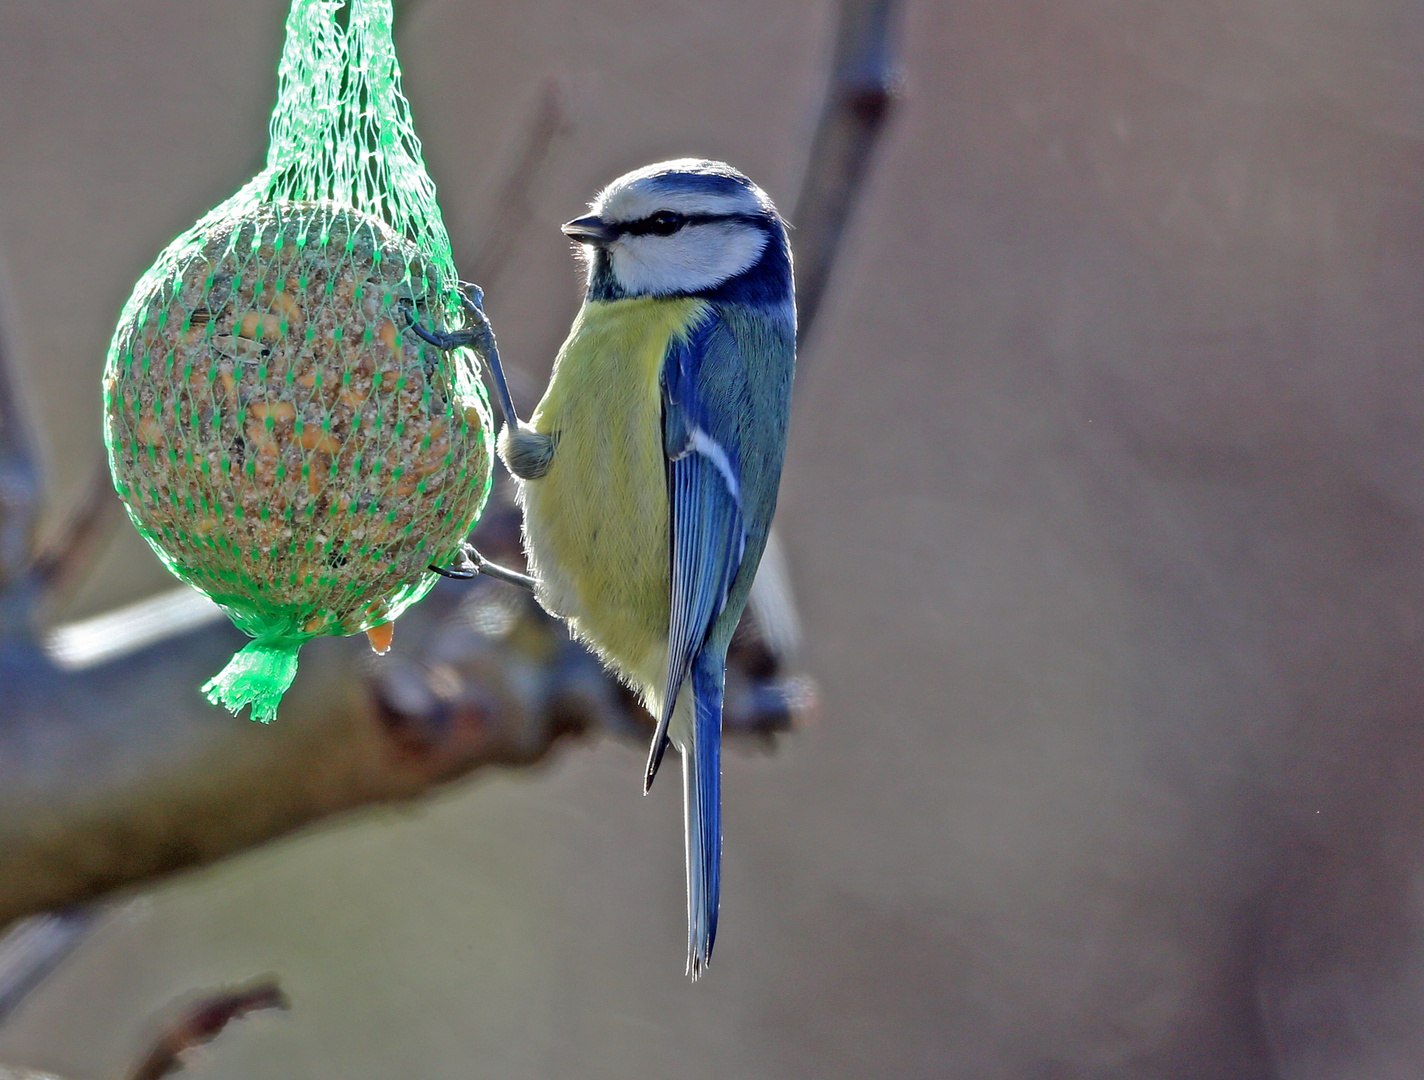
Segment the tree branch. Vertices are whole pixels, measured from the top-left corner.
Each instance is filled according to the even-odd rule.
[[[166,1009],[168,1017],[160,1026],[149,1048],[125,1075],[126,1080],[157,1080],[183,1069],[185,1055],[194,1049],[212,1041],[234,1021],[259,1011],[290,1009],[290,1003],[275,977],[265,976],[246,985],[189,996]],[[64,1080],[52,1074],[0,1065],[0,1080]]]
[[[794,215],[799,340],[805,342],[820,309],[846,224],[862,191],[875,148],[884,129],[898,92],[897,50],[900,0],[842,0],[830,75]]]
[[[258,1011],[290,1009],[290,1003],[276,979],[269,976],[257,980],[246,986],[205,994],[196,1001],[185,1005],[160,1033],[150,1049],[128,1074],[128,1080],[158,1080],[181,1069],[183,1056],[194,1048],[212,1041],[232,1022]]]
[[[98,905],[34,916],[16,923],[0,939],[0,1023],[4,1020],[26,995],[60,964],[101,918],[101,909]]]
[[[223,620],[131,651],[115,641],[105,662],[79,667],[24,639],[0,642],[0,671],[8,706],[0,726],[0,924],[25,915],[88,902],[110,892],[235,853],[330,815],[365,805],[416,798],[437,785],[491,765],[527,764],[542,759],[562,737],[598,730],[647,736],[647,717],[526,593],[483,579],[470,584],[445,582],[398,622],[393,652],[377,661],[362,638],[318,639],[304,648],[300,677],[283,703],[279,722],[266,728],[209,706],[196,689],[246,639]],[[808,707],[805,685],[767,666],[751,629],[729,675],[728,733],[769,737]],[[518,516],[512,504],[495,502],[476,536],[482,550],[518,562]],[[192,603],[181,591],[173,603],[175,625],[191,617]],[[149,621],[162,627],[161,605]]]
[[[16,377],[16,362],[12,328],[14,324],[11,297],[3,266],[0,266],[0,602],[8,599],[0,615],[11,630],[29,626],[32,611],[24,610],[30,603],[31,591],[15,587],[25,573],[31,557],[33,535],[41,501],[41,481],[33,434],[22,403]]]
[[[83,581],[94,558],[102,549],[123,517],[122,506],[115,493],[106,458],[101,456],[95,463],[76,503],[64,524],[36,555],[31,569],[37,586],[51,605],[60,601]]]
[[[561,89],[557,80],[548,79],[543,84],[533,117],[527,126],[523,144],[496,197],[490,216],[491,224],[468,269],[471,279],[487,287],[501,274],[514,250],[516,240],[532,217],[530,194],[539,178],[547,171],[551,150],[558,137],[570,130]]]

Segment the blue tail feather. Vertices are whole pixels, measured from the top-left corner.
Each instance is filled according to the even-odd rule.
[[[688,972],[695,980],[704,972],[709,962],[716,936],[720,891],[721,833],[720,762],[721,732],[725,660],[704,649],[693,662],[692,687],[694,702],[693,739],[683,752],[683,766],[689,920],[689,951]]]

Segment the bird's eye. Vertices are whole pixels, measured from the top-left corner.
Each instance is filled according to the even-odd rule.
[[[671,211],[660,211],[647,218],[647,231],[653,235],[662,236],[669,236],[680,230],[686,223],[686,218],[681,214]]]

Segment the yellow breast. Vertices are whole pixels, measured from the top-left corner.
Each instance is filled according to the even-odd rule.
[[[669,514],[662,444],[660,374],[669,343],[699,321],[707,310],[702,300],[644,298],[585,304],[555,362],[550,384],[530,423],[536,430],[557,439],[548,473],[524,485],[526,543],[545,606],[568,619],[574,633],[588,642],[636,686],[654,693],[664,678],[670,598]]]

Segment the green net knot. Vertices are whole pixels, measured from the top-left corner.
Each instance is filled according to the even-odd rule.
[[[211,704],[225,707],[235,715],[247,704],[252,705],[251,718],[265,724],[274,720],[281,699],[294,680],[298,666],[298,654],[306,638],[278,638],[254,640],[234,655],[226,666],[201,688]]]

